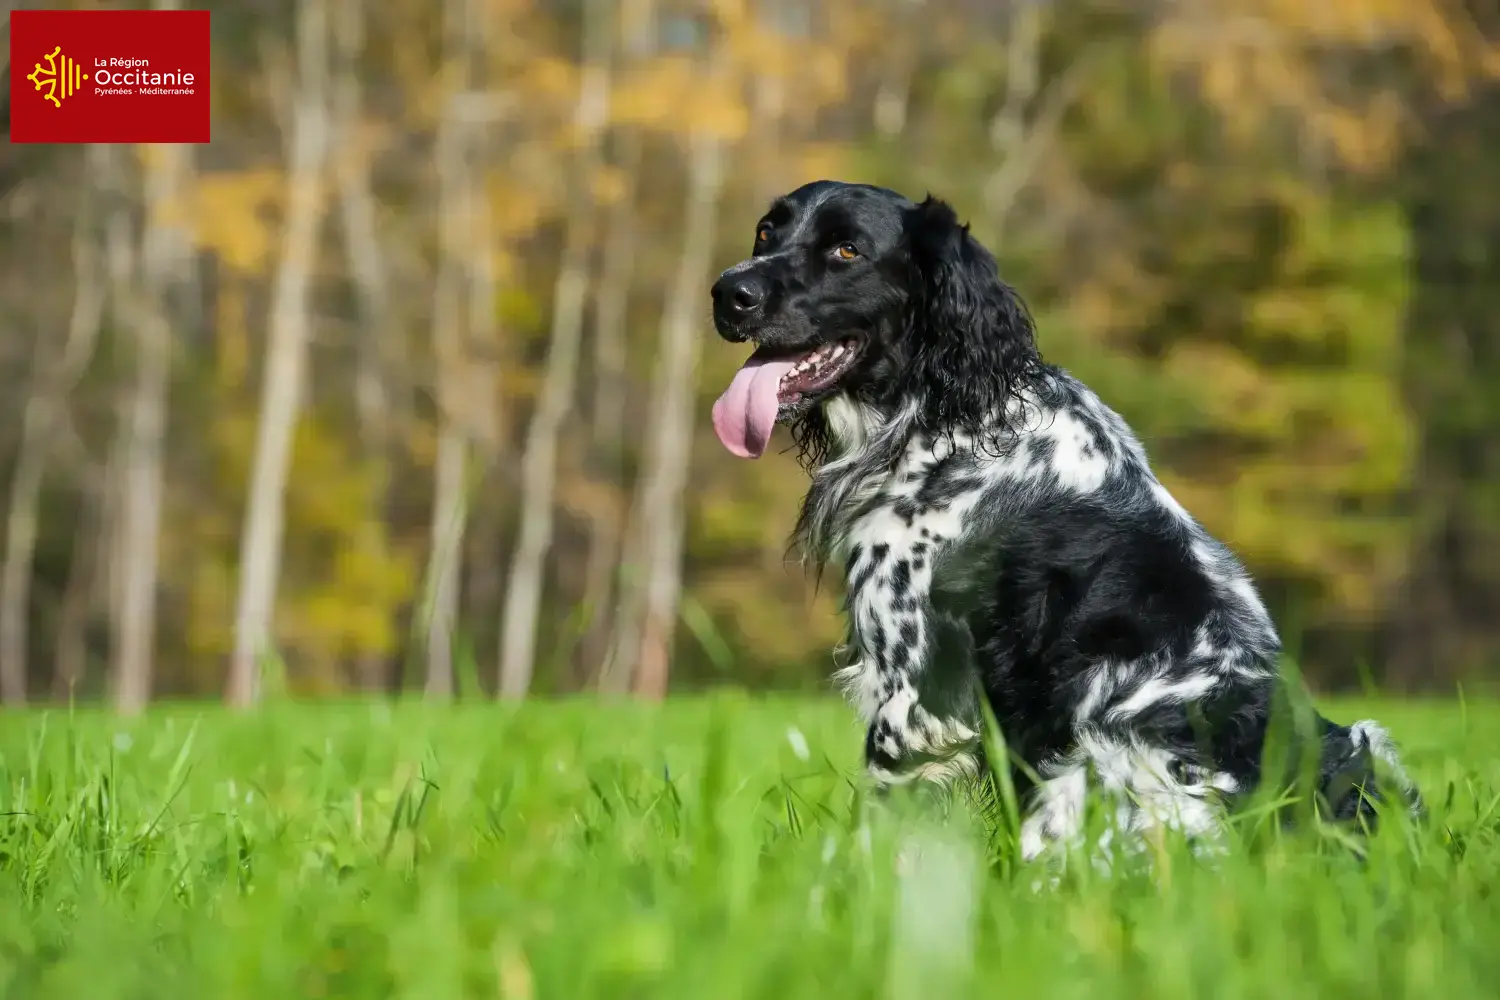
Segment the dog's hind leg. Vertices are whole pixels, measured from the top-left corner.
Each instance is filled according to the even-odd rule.
[[[1139,851],[1149,830],[1170,829],[1190,839],[1197,850],[1212,849],[1223,830],[1226,813],[1224,798],[1238,789],[1229,775],[1211,772],[1182,758],[1178,753],[1139,739],[1089,728],[1079,732],[1077,743],[1068,754],[1041,767],[1042,782],[1033,790],[1021,829],[1021,856],[1033,861],[1055,846],[1079,846],[1086,830],[1086,807],[1093,791],[1099,793],[1095,801],[1107,812],[1099,846],[1109,855],[1117,843],[1124,852]]]
[[[1420,816],[1424,813],[1424,804],[1418,789],[1404,768],[1394,742],[1384,728],[1372,720],[1362,720],[1346,728],[1325,720],[1320,759],[1319,792],[1335,820],[1374,820],[1371,803],[1383,800],[1387,789],[1393,787],[1401,801],[1413,815]]]

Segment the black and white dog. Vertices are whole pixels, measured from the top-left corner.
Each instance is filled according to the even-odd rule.
[[[762,455],[777,423],[788,424],[812,483],[802,505],[796,540],[816,566],[838,559],[846,570],[847,664],[837,675],[868,726],[865,754],[870,774],[883,786],[920,777],[944,782],[980,773],[981,689],[1010,747],[1031,774],[1021,838],[1025,857],[1080,835],[1087,790],[1111,792],[1123,832],[1166,826],[1200,838],[1219,830],[1224,808],[1259,785],[1268,724],[1281,689],[1278,634],[1257,591],[1233,554],[1205,531],[1157,480],[1131,428],[1086,386],[1040,358],[1029,313],[993,260],[946,204],[931,197],[919,204],[881,188],[820,180],[775,201],[755,229],[753,257],[722,273],[712,289],[715,325],[721,337],[756,349],[713,408],[713,424],[724,447],[742,458]],[[1417,797],[1383,728],[1368,720],[1345,728],[1317,717],[1315,757],[1324,804],[1342,819],[1367,814],[1377,758],[1413,805]]]

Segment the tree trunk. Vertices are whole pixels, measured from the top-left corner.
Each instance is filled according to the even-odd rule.
[[[552,542],[556,455],[560,430],[573,399],[587,293],[593,220],[592,187],[599,162],[603,125],[610,93],[609,58],[610,36],[607,4],[592,0],[585,9],[584,74],[574,123],[584,138],[575,166],[565,246],[554,291],[551,345],[541,393],[529,427],[522,463],[521,508],[519,535],[508,578],[501,642],[498,693],[505,698],[522,698],[528,693],[534,672],[537,621],[542,595],[548,552]]]
[[[472,445],[476,440],[492,438],[492,399],[476,374],[480,369],[468,344],[478,333],[494,338],[493,301],[494,280],[488,195],[484,182],[483,139],[487,118],[469,113],[471,104],[484,104],[483,81],[488,25],[486,9],[472,0],[450,0],[445,9],[446,70],[460,92],[450,94],[439,129],[436,152],[439,196],[439,257],[434,306],[433,341],[437,364],[439,420],[425,617],[426,663],[425,693],[429,698],[448,699],[454,692],[454,639],[461,604],[462,560],[468,521],[468,496]]]
[[[478,452],[474,468],[465,481],[466,490],[486,491],[503,446],[498,403],[498,363],[502,338],[497,311],[497,256],[494,234],[493,208],[487,183],[489,158],[488,130],[481,126],[470,148],[477,164],[471,175],[471,207],[465,229],[469,242],[464,256],[468,266],[468,327],[471,350],[465,368],[471,436]],[[467,607],[473,621],[497,619],[502,572],[498,555],[502,545],[503,513],[490,501],[467,524],[463,542],[454,554],[461,564],[469,553],[459,608]],[[477,631],[471,638],[478,643]]]
[[[497,397],[498,367],[496,360],[502,339],[497,312],[498,265],[494,234],[493,207],[487,182],[490,153],[489,130],[479,122],[469,144],[473,164],[468,176],[470,206],[464,231],[468,241],[463,254],[467,267],[468,293],[468,352],[462,373],[469,438],[474,454],[463,482],[466,496],[481,488],[490,474],[494,471],[502,440]],[[462,598],[479,599],[484,617],[493,618],[500,590],[498,556],[502,515],[491,503],[477,526],[467,518],[463,536],[455,541],[454,553],[453,616],[456,622],[462,607]],[[460,594],[460,572],[466,552],[472,548],[477,553],[466,581],[471,593]]]
[[[1046,8],[1035,0],[1025,0],[1012,7],[1007,45],[1007,88],[1003,104],[991,120],[989,130],[991,143],[999,163],[984,184],[983,199],[993,224],[1003,231],[1006,221],[1037,176],[1066,114],[1080,95],[1084,85],[1099,60],[1100,49],[1089,50],[1065,68],[1044,87],[1041,74]]]
[[[168,296],[187,254],[187,237],[180,229],[182,213],[177,203],[188,176],[190,148],[182,145],[139,146],[144,166],[145,208],[137,292],[120,290],[129,305],[127,325],[133,329],[137,371],[128,406],[116,568],[119,591],[114,646],[113,688],[116,710],[129,715],[141,711],[150,699],[164,474],[163,462],[168,382],[173,341]]]
[[[91,201],[81,205],[75,226],[73,253],[75,281],[75,298],[66,337],[59,356],[54,356],[50,338],[37,335],[36,366],[32,390],[25,407],[6,517],[4,560],[0,567],[0,701],[14,705],[25,704],[27,670],[30,657],[28,639],[30,592],[40,512],[41,491],[45,470],[68,396],[92,358],[101,320],[105,282],[91,222]],[[97,160],[101,146],[90,149],[90,160]]]
[[[96,603],[95,593],[98,573],[98,553],[103,532],[103,510],[104,490],[89,482],[83,491],[83,509],[73,541],[73,547],[56,628],[56,644],[50,694],[55,701],[71,702],[79,686],[84,681],[88,655],[88,633]]]
[[[636,246],[635,203],[643,142],[639,132],[633,130],[622,137],[623,152],[617,165],[625,180],[622,196],[610,213],[596,301],[593,366],[594,382],[587,472],[595,482],[622,489],[625,485],[622,450],[627,397],[628,308]],[[597,678],[605,662],[614,616],[611,612],[625,511],[612,504],[595,509],[589,531],[583,600],[587,620],[579,651],[579,675],[586,679]]]
[[[423,629],[426,656],[424,690],[427,697],[441,699],[451,697],[454,687],[451,641],[456,609],[459,541],[463,535],[466,501],[464,484],[467,450],[461,415],[463,400],[455,385],[463,360],[461,356],[464,284],[457,231],[460,222],[463,173],[458,119],[451,104],[439,128],[436,154],[439,230],[439,256],[434,291],[432,339],[436,364],[438,425]]]
[[[284,526],[284,493],[291,460],[292,440],[304,388],[309,331],[308,298],[324,205],[324,174],[330,130],[325,95],[327,68],[327,0],[300,0],[297,19],[298,83],[292,109],[286,209],[280,261],[274,283],[258,426],[240,547],[240,575],[235,617],[235,635],[226,694],[229,704],[242,708],[254,704],[260,696],[259,665],[271,642]]]
[[[671,647],[681,589],[681,566],[685,514],[683,502],[695,425],[691,412],[695,391],[694,375],[701,341],[698,326],[702,293],[709,279],[704,265],[712,256],[716,208],[722,186],[722,144],[719,138],[699,135],[692,138],[684,243],[663,319],[659,365],[651,397],[656,404],[649,420],[647,462],[636,506],[637,526],[631,554],[641,576],[623,608],[607,677],[609,688],[627,686],[639,696],[658,699],[665,693],[669,677]]]
[[[444,417],[438,438],[434,472],[434,501],[432,511],[428,606],[426,629],[426,674],[424,690],[427,697],[440,700],[451,698],[454,692],[453,636],[457,621],[462,544],[467,520],[467,485],[468,445],[461,424],[451,417]]]
[[[100,529],[94,556],[102,569],[98,576],[97,591],[92,597],[102,606],[110,634],[110,658],[113,666],[116,623],[122,618],[121,543],[126,472],[130,457],[128,426],[123,415],[117,415],[102,486]],[[108,276],[109,324],[128,328],[128,291],[135,284],[137,251],[133,216],[127,208],[123,167],[113,146],[101,158],[104,186],[119,209],[108,216],[105,223],[105,258]],[[117,409],[124,405],[117,401]]]
[[[880,63],[872,110],[872,122],[877,133],[887,141],[899,140],[904,134],[909,123],[912,85],[923,54],[923,38],[921,26],[925,13],[923,0],[892,0],[885,5],[885,14],[894,31],[900,35],[901,40]]]
[[[364,460],[375,469],[377,481],[369,514],[362,525],[360,544],[373,547],[382,544],[387,517],[393,417],[388,384],[393,367],[385,358],[400,342],[400,332],[393,322],[387,287],[387,275],[371,188],[369,157],[360,144],[361,100],[357,62],[365,42],[362,0],[337,0],[334,12],[339,68],[332,95],[338,146],[336,175],[343,247],[357,297],[359,324],[356,352],[355,401]],[[371,650],[360,652],[355,671],[357,687],[366,692],[381,692],[390,685],[389,655]]]

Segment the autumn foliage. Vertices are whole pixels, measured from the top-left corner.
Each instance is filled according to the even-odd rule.
[[[206,147],[13,150],[5,164],[3,298],[10,331],[0,344],[1,677],[7,700],[111,693],[127,708],[154,694],[259,698],[269,686],[309,694],[425,687],[429,693],[612,691],[651,695],[710,682],[819,689],[839,634],[836,580],[817,588],[785,549],[804,478],[788,455],[737,463],[716,446],[705,415],[744,353],[713,338],[706,311],[710,278],[749,249],[750,228],[771,195],[822,175],[940,193],[959,206],[1037,312],[1044,354],[1086,379],[1139,429],[1168,487],[1249,562],[1313,681],[1432,687],[1500,668],[1500,457],[1491,438],[1500,415],[1500,90],[1500,19],[1454,0],[1205,0],[1137,4],[942,0],[571,0],[302,0],[215,8],[214,142]]]

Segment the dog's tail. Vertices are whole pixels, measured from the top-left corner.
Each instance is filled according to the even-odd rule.
[[[1425,807],[1418,789],[1404,768],[1394,742],[1385,728],[1372,720],[1363,720],[1346,727],[1325,721],[1320,763],[1319,786],[1320,795],[1335,821],[1358,820],[1373,824],[1375,817],[1374,804],[1386,801],[1386,789],[1393,790],[1412,815],[1419,818],[1425,815]]]

